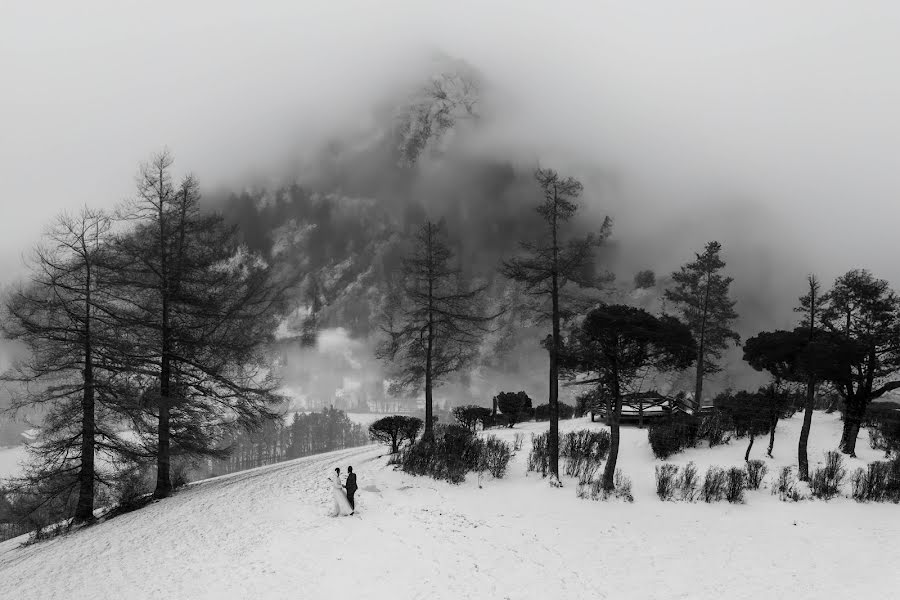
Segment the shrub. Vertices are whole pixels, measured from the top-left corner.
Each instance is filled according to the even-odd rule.
[[[439,425],[434,427],[434,437],[429,440],[424,439],[410,445],[403,453],[400,463],[402,470],[414,475],[426,475],[456,484],[463,482],[467,472],[476,471],[484,463],[481,458],[483,443],[469,429],[456,425]]]
[[[886,458],[893,454],[900,454],[900,405],[888,402],[870,404],[865,421],[869,429],[870,446],[874,449],[883,450]]]
[[[494,478],[503,478],[510,459],[512,455],[512,447],[507,443],[500,440],[494,436],[490,436],[484,439],[484,444],[481,450],[482,454],[482,463]]]
[[[549,421],[550,417],[549,404],[543,404],[537,406],[534,410],[534,419],[537,421]],[[558,409],[559,419],[570,419],[574,417],[576,410],[573,406],[560,402],[558,404]]]
[[[636,289],[651,288],[655,286],[656,284],[655,274],[653,270],[642,270],[635,274],[634,279],[634,284]]]
[[[712,447],[726,443],[730,440],[730,432],[734,430],[734,424],[729,411],[715,408],[702,417],[697,435],[697,439],[704,439],[708,441],[710,447]]]
[[[599,480],[596,476],[600,469],[602,463],[598,462],[589,462],[580,473],[576,489],[576,493],[579,498],[585,498],[589,493],[593,494],[592,490],[600,484]]]
[[[747,462],[746,466],[747,482],[747,487],[750,489],[758,490],[767,471],[767,465],[761,460],[752,460]]]
[[[846,471],[843,465],[843,457],[839,452],[833,451],[826,452],[826,461],[824,466],[815,470],[810,479],[810,487],[812,495],[818,498],[827,500],[834,497],[840,493],[840,487],[846,475]]]
[[[682,500],[692,502],[696,497],[699,480],[696,466],[693,462],[689,462],[682,470],[677,481],[677,486]]]
[[[610,433],[606,430],[590,430],[586,429],[568,433],[563,436],[559,454],[566,459],[565,468],[565,475],[581,478],[581,473],[591,465],[599,465],[607,457],[610,446]]]
[[[663,464],[655,467],[656,487],[656,492],[660,500],[666,501],[672,499],[678,486],[678,466],[670,464]]]
[[[803,496],[798,488],[798,482],[792,471],[792,467],[784,467],[781,471],[772,488],[772,493],[778,495],[780,500],[785,501],[789,500],[796,502],[802,499]]]
[[[700,492],[701,498],[707,503],[720,500],[724,497],[726,486],[726,473],[722,468],[715,466],[711,466],[707,471]]]
[[[605,500],[612,496],[629,502],[633,502],[632,485],[631,479],[624,475],[620,469],[616,469],[614,476],[614,486],[613,490],[604,490],[603,495],[603,499]]]
[[[540,472],[543,477],[547,475],[549,463],[548,432],[538,435],[532,434],[532,447],[529,454],[527,471]]]
[[[732,467],[726,473],[725,498],[731,503],[739,503],[743,502],[743,494],[747,481],[747,476],[744,468]]]
[[[395,415],[379,419],[371,424],[368,431],[372,440],[391,445],[391,453],[395,453],[399,451],[400,445],[405,441],[409,441],[410,445],[414,441],[423,426],[423,421],[415,417]]]
[[[524,434],[518,432],[514,434],[513,447],[513,451],[519,451],[522,449],[524,441]]]
[[[694,443],[693,429],[694,425],[689,422],[690,417],[677,415],[664,419],[659,422],[651,423],[648,429],[648,440],[655,456],[660,459],[666,459],[690,446]]]
[[[491,420],[491,410],[487,408],[475,405],[466,405],[462,406],[454,407],[451,412],[455,420],[461,425],[473,431],[475,430],[478,423],[480,422],[483,428],[488,427]]]
[[[530,398],[523,390],[517,393],[507,392],[500,392],[494,399],[501,413],[506,416],[508,427],[513,427],[516,423],[530,418],[532,411],[532,402]]]

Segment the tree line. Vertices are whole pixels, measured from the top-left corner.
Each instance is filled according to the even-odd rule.
[[[738,318],[719,242],[712,241],[671,276],[673,284],[663,292],[668,309],[654,315],[636,307],[606,303],[600,292],[613,278],[598,264],[596,251],[611,234],[612,221],[606,216],[590,236],[573,236],[571,226],[583,188],[580,182],[550,169],[538,169],[533,176],[543,199],[535,208],[546,227],[537,239],[521,240],[521,253],[497,265],[499,273],[518,286],[519,300],[490,311],[485,299],[486,286],[466,281],[456,264],[444,223],[427,221],[413,238],[380,320],[384,338],[377,355],[389,364],[393,393],[425,393],[424,439],[432,435],[432,391],[451,374],[470,365],[482,340],[498,316],[512,309],[529,313],[548,330],[541,343],[548,353],[549,471],[551,484],[559,486],[559,378],[590,387],[590,396],[610,401],[611,447],[602,483],[607,491],[613,486],[618,446],[622,397],[659,375],[693,369],[692,415],[699,428],[705,380],[721,370],[725,351],[743,341],[733,327]],[[833,391],[844,400],[844,428],[840,450],[854,455],[857,436],[869,403],[900,385],[894,378],[900,368],[900,301],[887,282],[864,270],[853,270],[838,278],[830,291],[822,294],[818,280],[810,275],[807,292],[795,308],[802,316],[794,331],[762,332],[744,344],[744,357],[752,367],[772,374],[775,402],[798,386],[805,387],[804,422],[797,450],[802,479],[808,477],[807,443],[816,391]],[[636,288],[655,286],[654,273],[645,270],[635,277]],[[470,409],[470,423],[483,417]]]
[[[30,447],[33,459],[27,473],[12,483],[13,490],[31,493],[64,506],[75,522],[92,521],[97,485],[109,485],[118,470],[107,465],[150,461],[156,468],[155,498],[165,497],[172,491],[172,457],[222,457],[227,451],[220,442],[232,433],[264,424],[281,401],[266,349],[273,338],[288,287],[274,278],[270,264],[241,244],[238,231],[215,212],[202,209],[198,181],[190,174],[175,182],[172,156],[165,150],[140,167],[135,195],[111,213],[88,208],[56,218],[27,262],[28,276],[8,294],[3,304],[2,327],[5,336],[22,344],[28,354],[2,376],[13,397],[12,410],[38,412],[41,416],[40,439]]]

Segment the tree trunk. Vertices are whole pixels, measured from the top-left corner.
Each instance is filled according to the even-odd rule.
[[[852,402],[848,399],[844,417],[844,423],[840,447],[841,452],[856,458],[855,449],[857,439],[865,409],[864,404],[861,409],[858,402]]]
[[[745,462],[749,462],[750,451],[751,451],[755,438],[755,436],[751,433],[749,437],[750,437],[750,441],[746,451],[745,454]]]
[[[84,387],[82,402],[81,467],[79,473],[79,493],[74,516],[74,523],[89,522],[93,520],[94,486],[95,465],[94,456],[94,445],[96,433],[94,387],[91,330],[91,305],[90,286],[91,278],[90,265],[87,265],[86,277],[87,283],[85,309],[85,331],[83,379]]]
[[[434,334],[433,324],[434,264],[432,230],[429,223],[427,245],[428,261],[428,309],[426,362],[425,377],[425,426],[423,434],[423,439],[429,440],[433,439],[433,421],[432,417],[433,411],[432,378],[432,361]]]
[[[815,400],[815,379],[809,378],[807,384],[807,389],[803,423],[801,430],[798,446],[798,455],[799,477],[800,481],[809,481],[809,475],[808,456],[807,449]]]
[[[610,434],[610,447],[606,465],[604,471],[602,484],[604,491],[609,492],[614,491],[615,487],[615,473],[618,453],[620,442],[620,434],[619,415],[621,411],[621,397],[616,373],[614,374],[613,389],[614,403],[612,412],[609,416]]]
[[[705,334],[710,292],[710,275],[708,272],[701,322],[700,334],[698,342],[698,355],[696,373],[694,408],[694,416],[699,418],[702,404],[702,395],[704,368],[705,348]]]
[[[560,319],[559,296],[557,264],[557,220],[554,212],[553,229],[553,267],[551,279],[552,319],[552,335],[550,353],[549,416],[550,420],[548,438],[550,481],[551,485],[561,486],[558,467],[559,453],[559,419],[558,396],[558,357],[560,342]]]
[[[774,458],[772,452],[774,447],[775,433],[777,426],[778,420],[777,415],[771,419],[770,428],[770,434],[769,443],[767,451],[767,456],[770,458]]]

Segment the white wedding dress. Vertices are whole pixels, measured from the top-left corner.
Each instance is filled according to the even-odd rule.
[[[334,504],[331,515],[335,517],[342,515],[348,515],[353,512],[341,483],[339,474],[337,472],[333,472],[331,477],[332,489]]]

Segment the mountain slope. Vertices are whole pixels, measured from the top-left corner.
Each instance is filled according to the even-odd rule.
[[[746,505],[662,503],[653,495],[653,462],[643,430],[624,429],[621,467],[634,481],[635,503],[577,500],[571,480],[563,489],[552,489],[536,475],[525,476],[529,432],[544,430],[546,424],[527,424],[517,429],[526,433],[525,448],[514,457],[507,480],[484,480],[482,490],[473,475],[460,487],[406,475],[387,467],[382,448],[371,446],[300,459],[202,482],[148,507],[64,537],[19,549],[14,540],[0,545],[0,597],[5,599],[78,598],[384,598],[766,598],[883,597],[892,584],[900,549],[893,542],[900,533],[896,505],[861,505],[846,499],[783,504],[765,490],[747,493]],[[356,468],[360,485],[357,517],[329,518],[328,474],[335,466]],[[745,444],[738,442],[708,450],[693,450],[673,461],[740,465]],[[841,433],[836,415],[816,414],[811,445],[813,465]],[[769,472],[792,461],[800,417],[781,423]],[[563,429],[600,426],[583,420],[564,421]],[[498,433],[511,439],[516,429]],[[863,459],[880,458],[870,450]]]

